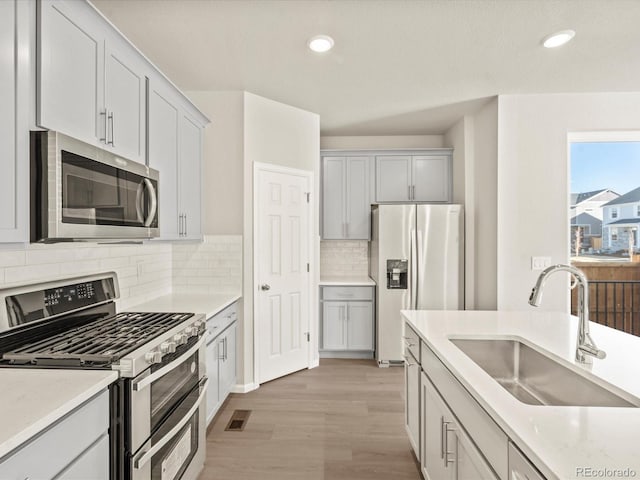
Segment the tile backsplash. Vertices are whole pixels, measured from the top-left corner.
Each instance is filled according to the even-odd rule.
[[[173,293],[191,293],[238,292],[242,291],[242,235],[211,235],[204,237],[203,243],[173,244]]]
[[[320,277],[337,276],[343,277],[348,276],[367,276],[369,272],[368,255],[368,241],[364,240],[324,240],[320,242]]]
[[[0,250],[0,288],[14,284],[26,284],[97,273],[113,271],[117,272],[120,290],[119,310],[127,309],[137,304],[171,292],[172,286],[172,245],[167,243],[122,244],[124,245],[75,242],[52,244],[32,244]]]

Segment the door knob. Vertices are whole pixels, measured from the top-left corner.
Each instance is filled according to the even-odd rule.
[[[270,285],[266,284],[262,284],[260,288],[262,289],[260,290],[266,291],[270,290]]]

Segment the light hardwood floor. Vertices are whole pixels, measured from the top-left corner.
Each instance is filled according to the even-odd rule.
[[[207,437],[207,453],[205,467],[198,480],[417,480],[421,478],[404,429],[404,375],[402,367],[379,369],[374,361],[322,359],[318,368],[302,371],[262,385],[258,390],[245,394],[232,394],[214,420]],[[243,432],[223,431],[235,409],[248,409],[253,411]]]

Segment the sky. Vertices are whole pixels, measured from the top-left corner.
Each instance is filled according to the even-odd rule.
[[[580,193],[609,188],[621,195],[640,186],[640,142],[583,142],[571,144],[570,153],[571,193]]]

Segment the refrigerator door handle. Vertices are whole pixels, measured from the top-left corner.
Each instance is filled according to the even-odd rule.
[[[417,307],[417,257],[416,230],[411,230],[410,241],[410,276],[410,309],[415,310]]]

